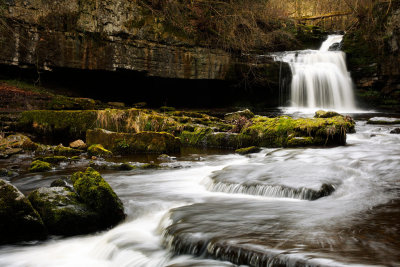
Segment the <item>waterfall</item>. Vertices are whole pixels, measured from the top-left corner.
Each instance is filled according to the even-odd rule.
[[[343,36],[341,35],[330,35],[324,42],[319,50],[309,50],[286,52],[283,55],[275,56],[275,60],[283,61],[289,63],[292,74],[292,81],[290,91],[290,98],[291,106],[297,108],[304,108],[319,109],[317,108],[351,111],[356,109],[353,91],[353,84],[345,63],[345,53],[341,51],[330,51],[339,49]]]

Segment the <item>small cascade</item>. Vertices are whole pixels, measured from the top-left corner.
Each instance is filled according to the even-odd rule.
[[[347,111],[352,111],[356,109],[353,90],[353,84],[345,63],[345,53],[339,50],[343,35],[330,35],[326,41],[324,42],[319,50],[309,50],[286,52],[279,56],[275,56],[275,60],[289,63],[292,74],[292,81],[290,91],[290,98],[291,106],[296,108],[327,109],[331,109]]]
[[[213,192],[220,192],[236,194],[244,194],[258,196],[280,198],[288,198],[304,200],[315,200],[332,194],[335,190],[335,186],[328,184],[323,184],[319,190],[312,189],[303,187],[299,188],[294,188],[286,186],[280,185],[271,185],[259,184],[253,185],[233,184],[221,182],[215,182],[211,181],[207,186],[207,189]]]

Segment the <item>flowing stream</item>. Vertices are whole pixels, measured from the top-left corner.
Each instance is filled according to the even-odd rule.
[[[353,90],[353,84],[345,62],[345,53],[338,49],[343,37],[342,35],[330,35],[319,50],[310,50],[294,51],[279,53],[274,55],[275,60],[289,63],[292,74],[292,80],[290,88],[290,106],[295,108],[328,109],[332,109],[349,112],[354,112],[356,109]]]
[[[232,154],[190,154],[164,164],[165,170],[135,170],[127,172],[102,172],[105,178],[123,200],[128,216],[125,222],[108,231],[92,235],[61,239],[55,238],[45,242],[0,247],[0,266],[182,266],[233,266],[232,263],[255,266],[338,266],[359,265],[400,266],[400,135],[388,133],[394,126],[367,125],[365,121],[359,120],[356,127],[357,133],[348,135],[348,145],[332,148],[265,149],[258,153],[247,156]],[[324,184],[333,186],[334,191],[313,200],[309,196],[321,190]],[[32,185],[27,178],[14,182],[23,190],[30,189]]]

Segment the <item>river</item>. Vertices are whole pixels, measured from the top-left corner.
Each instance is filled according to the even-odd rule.
[[[0,266],[218,266],[233,266],[229,262],[254,266],[338,266],[359,265],[400,266],[400,135],[388,133],[395,126],[368,125],[364,119],[358,119],[355,133],[347,135],[347,145],[333,148],[264,149],[259,153],[243,156],[231,153],[188,153],[163,164],[165,168],[158,170],[135,170],[127,172],[103,172],[104,177],[123,200],[128,216],[124,222],[111,230],[91,235],[62,239],[56,237],[44,242],[0,247]],[[304,194],[290,194],[291,190],[319,190],[324,183],[334,186],[335,190],[331,195],[314,200],[305,199]],[[31,189],[32,185],[27,177],[14,182],[23,190]]]

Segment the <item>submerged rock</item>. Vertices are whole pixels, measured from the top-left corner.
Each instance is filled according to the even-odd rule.
[[[120,133],[108,131],[101,129],[87,130],[87,140],[88,144],[102,144],[105,148],[109,149],[113,152],[122,154],[143,153],[166,153],[179,151],[181,143],[179,138],[176,137],[171,134],[164,132],[154,132],[146,131],[138,133]]]
[[[16,187],[5,181],[0,179],[0,244],[4,244],[8,243],[38,239],[44,239],[47,234],[42,220],[37,212],[33,208],[29,201]]]
[[[51,170],[51,165],[50,163],[39,160],[36,160],[32,162],[29,169],[30,172],[43,172]]]
[[[78,172],[73,174],[71,178],[74,188],[82,200],[90,207],[100,215],[104,224],[108,226],[115,225],[124,219],[126,215],[125,215],[122,202],[121,201],[107,182],[101,177],[100,173],[89,167],[85,172]]]
[[[32,192],[28,197],[33,207],[37,210],[41,217],[50,234],[63,235],[73,235],[89,233],[103,228],[99,226],[98,220],[101,220],[96,212],[95,212],[87,205],[80,201],[78,195],[65,187],[52,187],[50,188],[40,188]]]
[[[392,134],[400,134],[400,128],[396,128],[392,130],[389,132]]]

